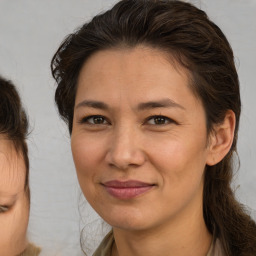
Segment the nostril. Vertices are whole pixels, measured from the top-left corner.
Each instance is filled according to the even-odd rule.
[[[145,158],[144,151],[142,151],[140,145],[141,145],[139,140],[136,140],[136,136],[135,131],[127,128],[123,129],[125,127],[121,127],[120,129],[114,133],[111,141],[109,141],[109,147],[106,153],[106,160],[109,165],[109,166],[118,168],[124,170],[128,168],[129,167],[134,167],[134,168],[141,165],[145,162]]]
[[[128,152],[121,154],[121,152],[119,152],[116,154],[112,153],[114,152],[109,152],[106,158],[107,161],[110,167],[114,167],[123,170],[125,170],[132,167],[133,168],[139,167],[139,166],[143,165],[146,160],[144,153],[138,150],[137,151],[129,152],[128,154]]]

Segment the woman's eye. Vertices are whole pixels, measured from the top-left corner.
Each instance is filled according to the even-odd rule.
[[[0,204],[0,213],[4,213],[8,211],[9,209],[9,207],[7,206],[1,206]]]
[[[108,122],[105,117],[99,115],[95,115],[93,116],[89,116],[85,118],[84,118],[79,122],[82,123],[89,123],[87,124],[95,125],[108,124]]]
[[[163,125],[175,122],[173,120],[167,117],[163,116],[153,116],[147,119],[147,123],[151,125]]]

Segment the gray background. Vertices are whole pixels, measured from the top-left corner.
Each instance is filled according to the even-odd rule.
[[[110,0],[73,0],[0,0],[0,74],[12,80],[18,87],[30,118],[31,128],[29,143],[31,167],[30,174],[32,196],[29,232],[30,240],[43,247],[43,255],[81,255],[80,244],[79,240],[81,229],[85,226],[86,239],[89,253],[101,237],[105,227],[101,225],[97,216],[84,201],[78,186],[70,150],[69,137],[65,124],[59,119],[53,99],[54,95],[55,85],[50,73],[50,60],[63,38],[94,15],[112,5],[116,1]],[[256,163],[255,159],[256,153],[256,100],[255,72],[256,48],[256,0],[195,0],[191,2],[199,6],[209,14],[210,18],[220,26],[228,38],[234,50],[241,83],[241,93],[243,106],[239,136],[239,151],[241,166],[234,183],[238,199],[251,208],[252,214],[255,219],[256,201]]]

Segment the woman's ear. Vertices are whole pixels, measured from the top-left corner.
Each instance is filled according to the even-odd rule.
[[[210,135],[208,147],[209,151],[206,164],[210,166],[214,165],[220,162],[228,153],[231,147],[233,142],[236,119],[234,112],[232,110],[228,110],[226,113],[224,120],[221,124],[216,124],[213,128],[213,130]]]

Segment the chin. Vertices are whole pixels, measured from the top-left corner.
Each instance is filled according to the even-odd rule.
[[[152,225],[153,220],[152,219],[152,215],[148,216],[140,210],[135,208],[123,207],[123,209],[120,209],[120,207],[115,207],[115,208],[108,211],[106,211],[110,214],[103,214],[99,213],[100,216],[110,225],[115,228],[133,231],[131,230],[137,231],[144,230],[148,228]]]

